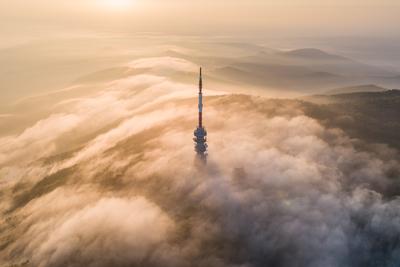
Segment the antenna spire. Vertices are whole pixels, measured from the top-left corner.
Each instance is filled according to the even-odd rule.
[[[200,66],[199,84],[199,91],[202,92],[202,69]]]

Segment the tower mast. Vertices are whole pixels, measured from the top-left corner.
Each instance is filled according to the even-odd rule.
[[[199,128],[202,128],[202,110],[203,106],[202,101],[202,69],[200,68],[199,85],[198,102],[198,109],[199,115],[198,113],[199,118],[198,125]]]
[[[198,104],[198,125],[194,132],[194,136],[195,136],[193,139],[195,143],[195,150],[197,154],[197,156],[205,162],[206,161],[207,153],[207,147],[206,140],[207,132],[203,125],[202,116],[203,107],[202,98],[202,90],[203,86],[202,81],[202,70],[200,67],[199,83]]]

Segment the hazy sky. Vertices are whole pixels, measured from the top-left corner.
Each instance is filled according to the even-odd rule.
[[[212,0],[190,1],[178,0],[29,0],[0,0],[0,14],[2,22],[0,30],[8,37],[20,34],[37,34],[53,29],[64,32],[70,31],[113,31],[134,33],[135,32],[159,32],[169,34],[187,34],[194,35],[201,34],[224,35],[274,35],[278,37],[299,36],[346,36],[350,35],[367,36],[397,37],[400,23],[400,2],[396,0],[339,0],[335,1],[321,0],[282,0],[278,1],[256,0],[232,0],[228,1]]]

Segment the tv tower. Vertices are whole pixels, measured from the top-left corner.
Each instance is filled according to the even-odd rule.
[[[204,161],[206,161],[207,155],[207,146],[206,142],[207,140],[206,135],[207,137],[207,132],[205,128],[203,127],[202,118],[202,111],[203,107],[202,100],[202,69],[200,68],[199,84],[198,103],[198,125],[195,131],[194,132],[194,136],[196,136],[192,139],[195,141],[195,150],[199,158],[203,160]]]

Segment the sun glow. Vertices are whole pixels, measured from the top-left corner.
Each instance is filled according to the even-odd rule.
[[[134,0],[100,0],[100,2],[103,6],[107,8],[118,9],[124,9],[129,7],[133,5]]]

